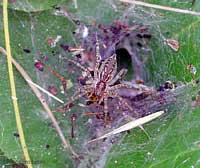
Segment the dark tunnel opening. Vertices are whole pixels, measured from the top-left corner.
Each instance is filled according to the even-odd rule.
[[[116,50],[117,60],[118,70],[119,72],[122,68],[126,68],[128,71],[127,75],[125,77],[126,80],[131,80],[133,76],[134,71],[133,73],[132,61],[131,57],[128,51],[124,48],[121,48]]]

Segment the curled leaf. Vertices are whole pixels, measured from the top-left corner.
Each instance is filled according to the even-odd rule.
[[[167,39],[166,42],[169,47],[176,52],[179,50],[180,46],[178,41],[173,39]]]

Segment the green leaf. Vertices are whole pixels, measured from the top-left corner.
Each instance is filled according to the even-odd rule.
[[[50,37],[54,38],[58,35],[62,36],[65,42],[67,38],[70,39],[70,34],[65,33],[67,29],[70,33],[71,27],[66,19],[61,17],[56,17],[49,12],[45,12],[30,14],[18,11],[9,10],[9,20],[11,44],[13,57],[20,63],[32,78],[34,82],[39,84],[46,89],[51,85],[53,85],[59,89],[60,81],[51,74],[44,72],[40,72],[34,68],[34,59],[41,59],[40,53],[49,57],[49,64],[53,61],[56,68],[56,59],[52,53],[53,49],[55,52],[60,48],[51,49],[47,44],[47,38]],[[22,122],[29,153],[34,166],[36,167],[41,164],[41,167],[65,167],[67,166],[72,167],[71,153],[67,149],[63,149],[61,142],[56,133],[46,113],[33,93],[24,80],[16,70],[15,72],[16,88]],[[6,157],[17,162],[23,162],[22,152],[18,138],[14,135],[17,131],[14,113],[11,98],[6,62],[6,57],[1,54],[1,74],[0,86],[3,90],[0,94],[0,104],[1,108],[0,119],[0,123],[1,137],[0,146]],[[69,116],[64,117],[64,116],[59,115],[56,117],[61,118],[60,123],[63,129],[69,128],[70,120],[68,120]],[[58,105],[52,99],[48,99],[53,110]],[[32,53],[27,53],[22,50],[25,49],[29,49]],[[69,132],[65,132],[65,136],[69,138]],[[0,36],[3,40],[3,31]],[[0,46],[4,46],[3,42],[2,40]],[[70,77],[65,72],[66,77]]]
[[[35,0],[28,0],[30,1],[22,0],[18,1],[16,0],[15,2],[11,3],[9,3],[9,8],[16,10],[27,12],[38,12],[46,10],[52,9],[52,5],[53,6],[62,2],[63,1],[57,0],[47,0],[43,1]]]

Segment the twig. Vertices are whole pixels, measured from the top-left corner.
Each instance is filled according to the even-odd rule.
[[[137,5],[142,6],[153,8],[158,9],[169,11],[180,13],[182,13],[187,14],[200,16],[200,12],[186,10],[177,8],[167,7],[169,6],[164,6],[153,4],[148,3],[139,1],[131,0],[118,0],[125,3],[129,3]]]
[[[99,140],[106,138],[119,133],[132,129],[136,127],[142,127],[140,126],[154,119],[159,117],[160,116],[164,113],[164,111],[160,111],[155,113],[154,113],[144,117],[138,119],[130,122],[110,132],[98,138],[92,140],[87,143],[89,143]]]
[[[26,164],[28,168],[32,168],[32,165],[28,151],[23,130],[23,128],[21,120],[19,108],[17,98],[15,85],[13,69],[12,64],[11,58],[12,60],[11,54],[10,39],[9,34],[8,17],[8,12],[7,8],[8,6],[8,2],[7,0],[3,0],[3,20],[4,28],[5,42],[7,54],[8,73],[9,74],[10,86],[12,99],[15,115],[17,128],[19,133],[19,137],[23,154],[25,159]]]
[[[70,144],[70,142],[66,139],[65,139],[64,135],[55,118],[47,103],[43,97],[40,91],[33,85],[28,82],[28,84],[31,88],[41,103],[48,114],[48,115],[52,122],[58,134],[59,135],[61,140],[66,148],[68,148],[71,152],[76,158],[79,158],[79,155],[75,152]],[[28,81],[26,80],[32,81],[28,74],[25,71],[15,60],[15,59],[11,57],[12,62],[15,66],[16,68],[20,73],[26,81]],[[0,52],[1,52],[6,55],[7,54],[5,50],[1,47],[0,48]]]

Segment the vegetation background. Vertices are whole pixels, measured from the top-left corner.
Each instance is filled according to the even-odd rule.
[[[128,5],[124,7],[119,1],[109,0],[78,0],[77,4],[79,8],[75,9],[73,1],[60,0],[47,0],[43,1],[35,0],[12,0],[9,5],[9,22],[12,56],[20,63],[35,82],[45,88],[52,85],[59,87],[61,82],[46,70],[42,73],[37,71],[34,67],[34,60],[40,58],[41,54],[49,57],[48,64],[62,74],[64,74],[73,83],[75,80],[72,75],[63,68],[64,64],[53,55],[61,50],[59,45],[52,49],[46,42],[48,37],[55,39],[58,34],[62,36],[61,42],[66,42],[69,44],[75,44],[73,33],[75,28],[73,24],[62,16],[57,16],[52,6],[56,4],[66,7],[78,18],[85,23],[91,23],[92,20],[97,20],[99,23],[108,24],[121,17],[125,12],[129,12],[128,16],[135,21],[149,26],[153,35],[150,45],[152,51],[147,62],[145,67],[147,74],[147,81],[149,85],[155,86],[159,85],[167,80],[178,82],[188,83],[192,80],[191,75],[186,68],[188,64],[194,65],[197,69],[196,77],[199,78],[200,34],[200,17],[172,12],[168,12],[154,9]],[[150,137],[149,139],[141,129],[132,130],[130,134],[123,135],[120,143],[114,145],[107,158],[105,167],[109,168],[114,167],[122,168],[126,167],[143,168],[195,168],[200,167],[200,133],[199,129],[200,125],[199,121],[200,117],[199,108],[191,109],[191,103],[196,97],[199,88],[195,87],[193,88],[185,89],[181,95],[183,101],[168,109],[168,113],[164,116],[144,126]],[[61,142],[41,105],[25,81],[16,70],[14,72],[15,76],[17,93],[25,136],[30,156],[33,162],[33,167],[54,168],[73,167],[73,161],[70,153],[62,148]],[[0,161],[1,168],[11,163],[19,163],[23,160],[22,153],[17,132],[16,123],[11,98],[8,73],[7,68],[6,57],[0,54]],[[191,0],[146,0],[146,2],[167,6],[190,10],[200,11],[200,1],[197,1],[192,4]],[[74,147],[78,151],[82,148],[82,143],[87,135],[85,120],[80,118],[78,121],[76,139],[71,141]],[[67,138],[70,134],[70,115],[65,115],[55,114]],[[162,36],[178,40],[180,44],[180,50],[175,52],[163,42]],[[2,0],[0,0],[0,46],[5,47],[4,38],[2,10]],[[47,97],[48,102],[52,109],[60,104]],[[81,115],[84,110],[76,107],[73,111]],[[58,96],[66,101],[68,98],[60,93]],[[69,89],[69,94],[73,93],[73,87]],[[28,49],[32,52],[24,52],[23,49]],[[41,161],[41,165],[36,163]]]

